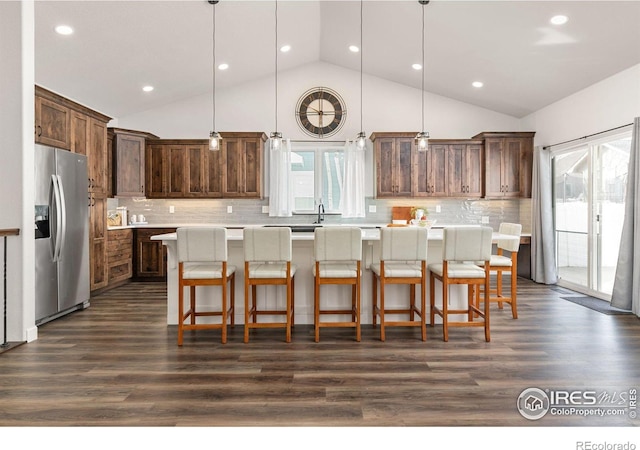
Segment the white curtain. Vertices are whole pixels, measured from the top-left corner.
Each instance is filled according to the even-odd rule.
[[[354,141],[347,141],[345,146],[344,155],[344,165],[343,188],[340,207],[341,213],[343,218],[361,218],[365,217],[365,149],[359,149]]]
[[[289,139],[286,139],[278,149],[270,148],[269,179],[269,217],[287,217],[292,216],[294,203],[293,180],[291,169],[291,144]]]
[[[639,156],[640,150],[640,117],[636,117],[634,120],[627,181],[624,218],[617,266],[612,295],[611,305],[620,309],[630,310],[636,315],[640,317],[640,178],[640,160]]]
[[[553,221],[552,171],[550,151],[545,150],[541,147],[534,148],[532,183],[532,227],[531,250],[531,275],[533,280],[539,283],[550,284],[555,284],[558,278],[555,257],[555,235]]]

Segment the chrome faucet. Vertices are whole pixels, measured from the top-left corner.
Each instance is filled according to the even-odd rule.
[[[321,199],[319,200],[318,209],[318,215],[316,223],[315,221],[314,223],[319,224],[323,222],[324,221],[324,217],[325,209]]]

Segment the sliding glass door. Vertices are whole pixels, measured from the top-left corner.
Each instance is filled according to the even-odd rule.
[[[554,154],[555,223],[556,237],[557,264],[560,280],[558,284],[589,294],[610,300],[618,255],[624,211],[625,194],[631,136],[626,135],[591,141]]]

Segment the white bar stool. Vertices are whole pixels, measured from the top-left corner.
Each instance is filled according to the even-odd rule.
[[[493,230],[489,227],[467,226],[456,226],[443,228],[443,263],[429,264],[430,278],[430,325],[434,325],[435,313],[443,318],[443,340],[448,341],[448,326],[469,327],[484,327],[486,341],[490,342],[490,321],[488,296],[490,275],[489,266],[491,257],[492,239]],[[463,284],[468,284],[467,309],[449,309],[448,291],[450,285]],[[484,311],[480,310],[475,303],[474,286],[484,285]],[[435,279],[441,280],[442,286],[442,307],[435,307]],[[468,320],[453,322],[449,321],[449,314],[467,314]],[[482,268],[475,264],[480,261],[484,263]],[[482,320],[476,321],[476,316]]]
[[[234,325],[235,290],[234,285],[236,267],[227,263],[227,229],[217,227],[188,227],[177,229],[178,283],[179,292],[178,299],[179,316],[178,321],[178,346],[183,345],[183,334],[185,330],[214,329],[221,329],[221,340],[223,344],[227,342],[227,317],[230,316],[230,324]],[[221,311],[197,311],[196,296],[196,286],[222,286]],[[196,323],[196,319],[203,316],[221,316],[221,323]],[[186,286],[190,287],[190,307],[185,313],[184,308],[184,290]],[[230,296],[229,307],[227,307],[227,283],[230,287]]]
[[[314,282],[314,312],[315,342],[319,342],[319,333],[321,327],[354,327],[356,331],[356,342],[361,340],[360,312],[362,243],[362,230],[356,227],[324,226],[315,228],[314,241],[314,250],[315,264],[313,268]],[[322,309],[320,305],[320,286],[328,284],[352,285],[351,305],[350,309]],[[320,321],[321,315],[351,315],[351,321],[326,322]]]
[[[385,326],[397,326],[420,327],[422,340],[426,342],[426,290],[427,228],[381,228],[381,259],[379,263],[371,264],[372,278],[373,320],[373,326],[376,327],[378,315],[380,319],[380,340],[385,342]],[[385,284],[409,284],[409,303],[408,308],[397,309],[386,309],[385,304]],[[385,314],[408,314],[408,320],[388,321]],[[416,306],[415,284],[420,284],[421,306],[418,310]],[[377,291],[378,279],[380,284],[380,301],[378,306],[378,295]],[[417,314],[420,320],[414,320]]]
[[[286,328],[286,342],[291,342],[291,330],[294,320],[294,277],[297,267],[291,263],[292,255],[291,229],[287,227],[257,228],[245,228],[243,232],[244,252],[244,268],[245,316],[244,343],[249,342],[249,329],[262,328]],[[267,310],[258,308],[256,292],[259,285],[281,285],[286,286],[286,309]],[[284,322],[258,322],[258,315],[284,315]],[[249,303],[249,290],[251,286],[251,307]]]

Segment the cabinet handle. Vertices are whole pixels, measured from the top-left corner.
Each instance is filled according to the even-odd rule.
[[[509,192],[508,189],[508,185],[505,185],[505,192]]]
[[[38,137],[41,137],[42,135],[42,128],[39,124],[37,127],[38,131]]]

